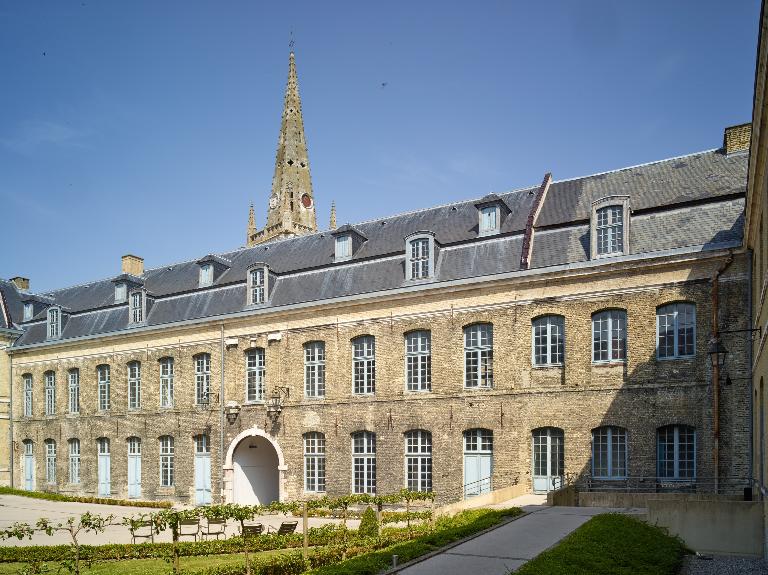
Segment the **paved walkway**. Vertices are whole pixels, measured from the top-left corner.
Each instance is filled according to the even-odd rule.
[[[468,573],[475,575],[506,575],[555,544],[595,515],[608,512],[621,512],[644,515],[645,510],[635,509],[618,509],[579,507],[549,507],[543,504],[541,497],[528,495],[492,507],[520,506],[530,514],[406,568],[398,572],[404,575],[464,575]]]

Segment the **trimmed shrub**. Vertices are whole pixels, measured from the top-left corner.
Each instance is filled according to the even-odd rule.
[[[377,537],[379,533],[379,526],[375,511],[369,505],[366,509],[362,516],[362,518],[357,531],[359,536],[364,537]]]
[[[52,492],[28,491],[2,486],[0,486],[0,495],[14,495],[44,500],[57,501],[87,503],[133,507],[160,508],[170,508],[173,504],[167,501],[153,501],[121,500],[108,498],[92,497],[71,496]]]

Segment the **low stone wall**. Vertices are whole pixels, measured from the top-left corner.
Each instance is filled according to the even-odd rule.
[[[632,493],[615,491],[597,492],[583,492],[578,492],[578,505],[585,507],[643,508],[647,508],[649,500],[682,501],[741,501],[742,497],[735,495],[719,495],[700,493]]]
[[[692,550],[704,553],[762,556],[763,552],[762,532],[763,528],[762,503],[753,502],[718,500],[697,500],[647,499],[648,523],[667,528],[671,534],[679,536]]]
[[[579,494],[574,486],[570,485],[547,493],[547,504],[553,506],[579,506]]]
[[[467,509],[471,509],[499,503],[527,493],[527,487],[523,484],[519,484],[511,486],[491,491],[491,492],[440,507],[435,510],[435,515],[451,515]]]

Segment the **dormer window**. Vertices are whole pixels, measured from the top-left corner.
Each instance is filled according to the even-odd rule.
[[[628,196],[613,196],[601,199],[593,203],[592,210],[591,248],[593,258],[607,257],[629,253],[628,233],[629,201]]]
[[[23,321],[27,321],[31,320],[34,314],[34,307],[32,302],[25,302],[23,306]]]
[[[434,276],[435,248],[434,235],[430,232],[419,232],[410,236],[406,237],[406,280],[415,280],[426,279]]]
[[[264,265],[252,268],[248,271],[248,305],[255,305],[264,304],[268,298],[268,270]]]
[[[61,310],[57,307],[52,307],[48,309],[47,316],[47,328],[48,338],[50,339],[59,338],[61,331]]]
[[[127,285],[124,283],[119,283],[115,285],[115,303],[122,303],[126,301],[127,297]]]
[[[486,235],[498,233],[499,229],[499,207],[494,205],[495,206],[486,206],[479,209],[479,229],[480,235]]]
[[[143,291],[135,291],[131,293],[130,300],[130,323],[140,323],[144,321],[145,313],[145,299]]]
[[[212,285],[213,281],[213,264],[204,264],[200,266],[199,279],[199,287],[206,287]]]
[[[352,255],[352,237],[348,234],[335,237],[335,261],[341,261],[350,259]]]

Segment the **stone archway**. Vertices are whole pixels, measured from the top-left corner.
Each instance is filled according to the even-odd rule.
[[[283,453],[277,441],[263,430],[253,427],[240,433],[229,445],[224,463],[224,500],[228,503],[249,504],[267,504],[273,501],[284,499],[286,466]]]

